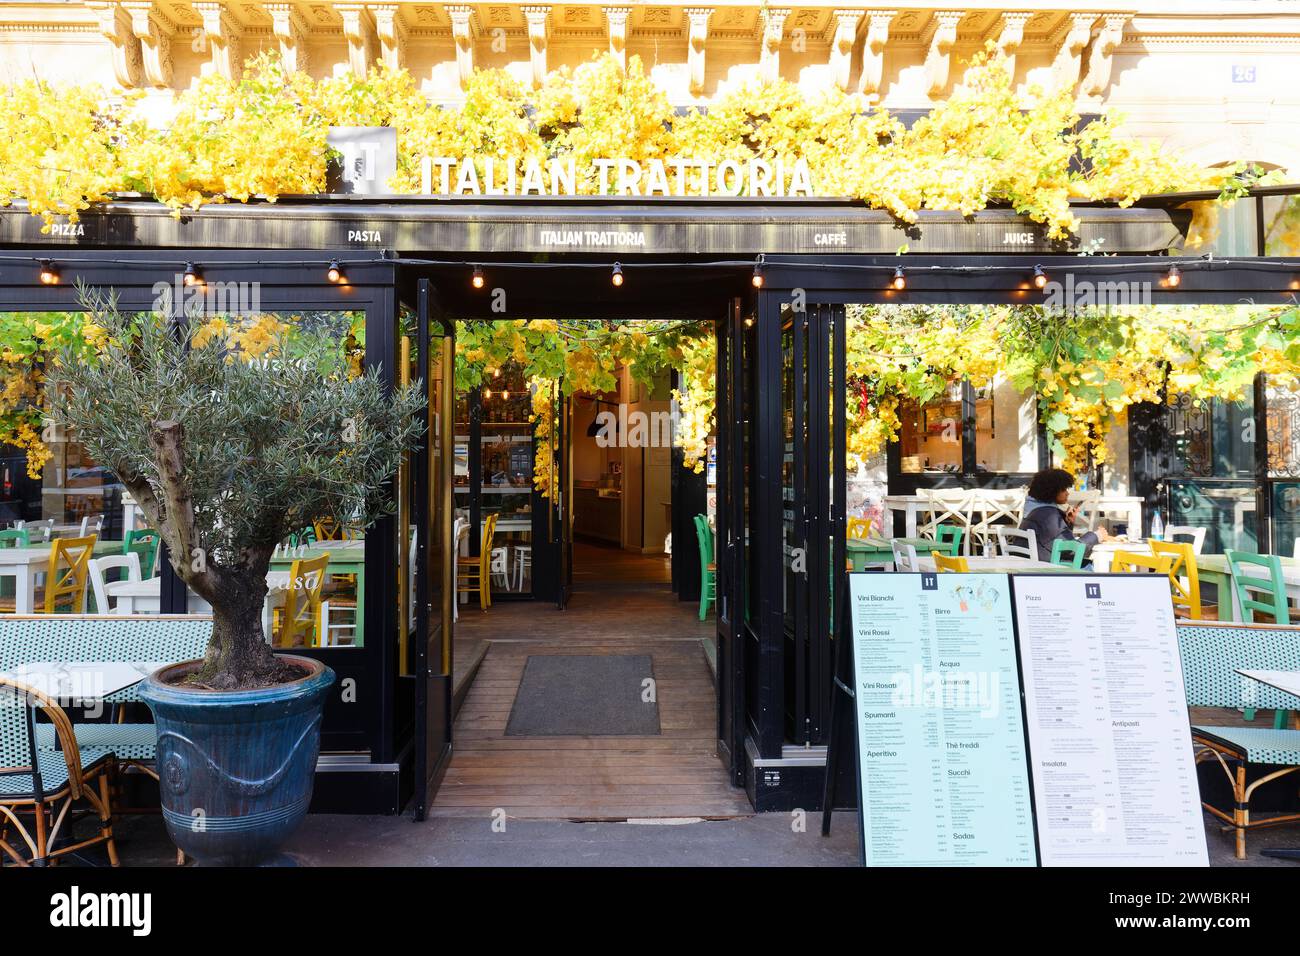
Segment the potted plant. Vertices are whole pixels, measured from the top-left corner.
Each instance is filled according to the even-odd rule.
[[[81,299],[100,349],[98,361],[79,361],[69,352],[48,373],[52,417],[75,430],[91,457],[118,478],[162,537],[172,566],[188,587],[212,606],[213,630],[204,658],[161,669],[142,688],[158,727],[157,761],[165,822],[176,845],[202,863],[250,864],[267,858],[301,821],[308,808],[319,747],[322,707],[334,673],[317,659],[273,652],[261,625],[270,559],[279,543],[320,517],[367,526],[392,507],[385,490],[404,450],[420,432],[416,387],[389,394],[375,371],[353,371],[327,314],[308,313],[289,325],[270,315],[174,318],[154,313],[122,313],[111,296],[82,288]]]

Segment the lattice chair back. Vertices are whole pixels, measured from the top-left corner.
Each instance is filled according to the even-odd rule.
[[[1175,537],[1187,537],[1191,539],[1190,543],[1194,554],[1202,553],[1207,534],[1207,528],[1202,527],[1167,525],[1164,530],[1164,539],[1168,542],[1175,542]]]
[[[964,489],[920,489],[918,493],[922,499],[922,507],[926,513],[926,520],[918,531],[922,536],[937,539],[939,525],[950,525],[962,529],[966,539],[964,553],[969,554],[969,550],[972,524],[972,507],[974,500],[974,493]]]
[[[977,519],[973,514],[970,530],[972,540],[971,545],[986,549],[994,542],[1002,544],[996,529],[1004,527],[1017,528],[1022,520],[1025,504],[1025,492],[1020,489],[997,490],[992,488],[974,492],[972,510],[979,514]]]
[[[1200,595],[1199,576],[1195,557],[1194,544],[1187,542],[1177,542],[1148,539],[1153,554],[1169,556],[1171,560],[1169,575],[1172,601],[1176,608],[1184,608],[1192,619],[1200,620],[1203,615]]]
[[[1300,698],[1237,674],[1236,670],[1300,670],[1300,627],[1180,621],[1176,626],[1188,705],[1198,707],[1247,708],[1285,710],[1300,710]]]
[[[295,559],[291,565],[288,586],[276,645],[280,647],[319,646],[320,637],[319,630],[321,597],[330,556],[329,551],[313,559]]]
[[[45,586],[44,609],[46,614],[59,613],[62,608],[68,613],[84,613],[89,562],[98,536],[93,534],[86,537],[56,539],[52,546]]]
[[[203,657],[212,633],[212,620],[208,615],[150,615],[141,617],[112,615],[62,615],[55,617],[40,615],[7,615],[0,618],[0,672],[38,661],[101,662],[128,661],[153,661],[182,662]],[[110,702],[138,701],[138,685],[108,696]]]

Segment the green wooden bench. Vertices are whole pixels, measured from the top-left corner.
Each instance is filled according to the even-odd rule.
[[[126,661],[183,661],[203,657],[212,630],[210,615],[161,615],[139,616],[95,615],[0,615],[0,672],[40,661],[97,662]],[[111,751],[120,763],[136,765],[148,772],[155,755],[156,735],[153,723],[75,722],[74,730],[79,745]],[[139,702],[139,684],[106,697],[105,704],[122,704]],[[40,749],[53,749],[56,745],[53,725],[37,725],[37,744]]]
[[[1188,706],[1201,707],[1300,710],[1300,699],[1236,673],[1237,669],[1262,670],[1300,670],[1300,627],[1269,625],[1179,621],[1177,629]],[[1203,808],[1235,829],[1237,859],[1246,858],[1245,835],[1250,828],[1300,820],[1300,813],[1273,815],[1252,822],[1248,804],[1257,787],[1300,771],[1300,730],[1248,727],[1193,725],[1192,732],[1197,762],[1217,761],[1227,776],[1234,795],[1234,807],[1226,811],[1203,801]],[[1263,774],[1248,782],[1248,768],[1263,767]]]

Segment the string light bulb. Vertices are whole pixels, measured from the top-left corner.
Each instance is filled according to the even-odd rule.
[[[616,287],[622,287],[624,281],[624,277],[620,263],[616,262],[613,266],[611,276],[611,282]]]
[[[188,287],[198,285],[202,280],[202,274],[196,265],[191,262],[186,262],[183,278],[183,284]]]
[[[485,276],[481,268],[476,266],[473,270],[471,281],[472,287],[476,289],[482,289],[485,285]]]
[[[1048,281],[1048,277],[1041,265],[1035,265],[1034,269],[1033,282],[1034,286],[1039,289],[1043,289],[1046,285]]]
[[[1172,288],[1177,288],[1181,283],[1181,273],[1176,265],[1171,265],[1168,271],[1167,278],[1167,285]]]
[[[326,274],[328,281],[332,283],[338,283],[342,282],[344,278],[344,274],[338,259],[334,259],[329,262]]]
[[[905,289],[907,282],[904,271],[902,267],[896,267],[891,284],[894,290],[901,291]]]
[[[763,273],[763,256],[760,254],[755,263],[751,279],[751,283],[754,288],[759,289],[763,287],[765,281]]]
[[[58,270],[50,260],[41,260],[39,277],[42,284],[51,285],[59,283],[60,274]]]

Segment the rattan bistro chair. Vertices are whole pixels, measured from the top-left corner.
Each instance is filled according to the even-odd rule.
[[[116,867],[119,861],[113,837],[109,777],[116,765],[112,751],[104,747],[79,746],[69,717],[54,700],[35,689],[0,674],[0,854],[0,865],[6,860],[20,866],[40,865],[93,845],[104,843],[110,863]],[[59,842],[86,811],[73,811],[74,804],[84,801],[98,821],[98,835],[75,842]],[[39,709],[52,725],[60,747],[56,750],[38,747],[34,711]]]

